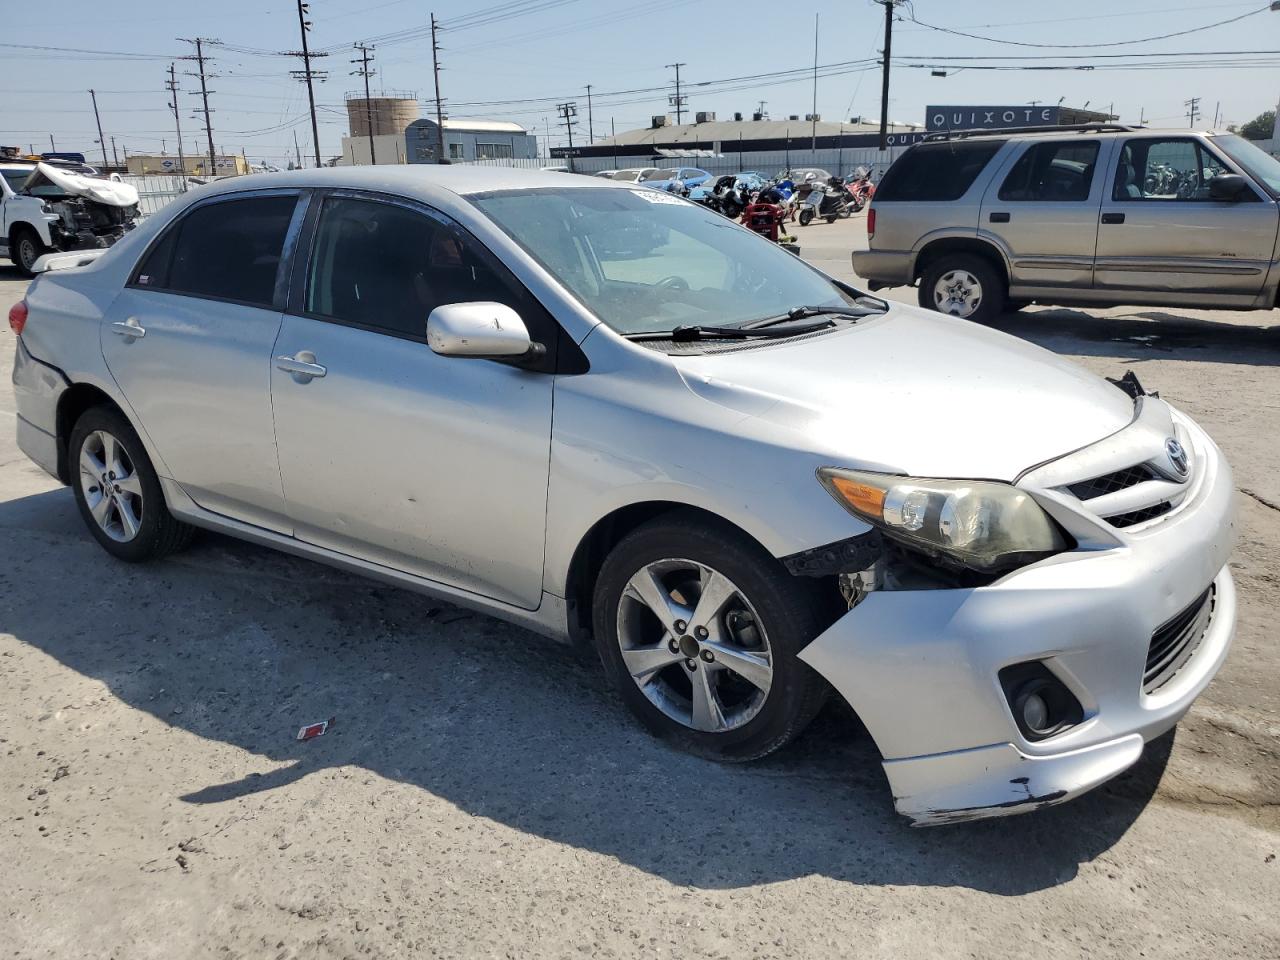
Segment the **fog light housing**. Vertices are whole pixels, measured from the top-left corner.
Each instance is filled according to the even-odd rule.
[[[1078,700],[1056,675],[1041,660],[1008,666],[1000,671],[999,678],[1017,728],[1025,739],[1032,742],[1041,741],[1061,733],[1083,721],[1083,709]]]

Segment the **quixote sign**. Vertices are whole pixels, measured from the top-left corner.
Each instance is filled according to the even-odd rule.
[[[1037,106],[1020,105],[1012,106],[927,106],[926,128],[929,132],[955,130],[988,129],[1004,129],[1058,124],[1060,110],[1059,106]]]

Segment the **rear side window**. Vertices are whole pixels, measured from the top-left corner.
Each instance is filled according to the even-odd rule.
[[[1069,142],[1049,142],[1034,144],[1025,151],[1004,181],[998,194],[1000,201],[1087,201],[1099,151],[1098,141],[1073,141]]]
[[[134,284],[145,288],[266,307],[271,307],[285,239],[298,197],[293,195],[226,200],[200,206],[182,218],[147,255],[135,274]]]
[[[877,189],[875,199],[878,204],[887,201],[952,201],[961,198],[1005,141],[1001,140],[949,141],[912,147],[890,166]]]

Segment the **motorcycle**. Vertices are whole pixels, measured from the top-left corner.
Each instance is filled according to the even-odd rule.
[[[875,186],[871,179],[872,170],[860,166],[855,172],[853,179],[848,183],[848,190],[851,196],[851,202],[854,213],[860,212],[871,200],[874,196]]]
[[[743,210],[740,222],[753,231],[776,243],[784,249],[797,255],[800,249],[794,237],[786,233],[784,224],[790,214],[784,205],[785,201],[777,187],[765,187]]]
[[[803,200],[799,213],[799,224],[806,227],[816,216],[820,216],[829,223],[833,223],[839,217],[849,217],[855,211],[852,204],[852,198],[841,177],[833,176],[824,184],[815,182]]]

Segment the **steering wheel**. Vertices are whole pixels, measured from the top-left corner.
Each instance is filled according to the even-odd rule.
[[[676,290],[690,290],[688,282],[682,277],[675,275],[670,275],[657,282],[656,286]]]

